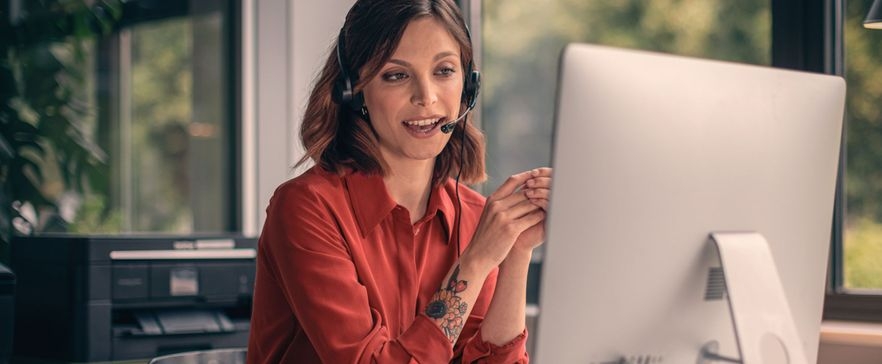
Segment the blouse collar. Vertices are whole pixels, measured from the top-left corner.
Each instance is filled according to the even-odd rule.
[[[344,177],[359,228],[362,236],[366,236],[399,205],[389,195],[382,177],[378,174],[367,174],[359,172],[351,172]],[[455,190],[455,182],[449,178],[439,186],[432,186],[425,216],[432,218],[439,212],[443,215],[443,220],[448,237],[452,237],[456,208],[455,198],[453,194]]]

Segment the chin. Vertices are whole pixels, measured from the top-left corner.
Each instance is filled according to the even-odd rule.
[[[422,154],[412,155],[411,154],[410,159],[416,160],[427,161],[433,160],[439,156],[440,154],[440,150],[438,153],[430,154]]]
[[[430,150],[414,151],[410,153],[407,153],[408,158],[416,160],[431,160],[437,158],[442,152],[443,148],[437,148],[439,149]]]

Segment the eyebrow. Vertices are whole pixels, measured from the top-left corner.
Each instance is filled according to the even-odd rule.
[[[450,51],[447,51],[436,54],[433,58],[433,61],[437,61],[446,57],[452,56],[456,56],[458,55],[454,52]],[[398,64],[407,67],[411,66],[412,65],[408,62],[403,60],[397,59],[391,59],[387,62]]]

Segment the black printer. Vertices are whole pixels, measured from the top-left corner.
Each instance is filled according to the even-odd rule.
[[[41,236],[14,238],[12,245],[12,266],[17,278],[16,295],[14,356],[24,358],[47,358],[78,362],[142,359],[178,352],[247,346],[257,247],[256,238],[211,236],[203,237],[98,237]]]

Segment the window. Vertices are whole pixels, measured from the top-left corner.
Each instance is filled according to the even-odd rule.
[[[692,1],[669,0],[657,1],[602,1],[566,0],[544,1],[514,0],[484,0],[482,6],[483,61],[481,67],[485,74],[482,92],[482,124],[488,138],[487,159],[490,178],[485,188],[495,188],[510,174],[550,163],[551,141],[558,56],[567,42],[583,42],[758,64],[771,64],[771,15],[769,2],[761,0],[739,1],[704,0]]]
[[[526,0],[484,0],[481,4],[483,57],[481,68],[483,73],[481,122],[487,136],[487,158],[489,181],[483,187],[491,192],[509,175],[534,167],[549,165],[557,75],[558,56],[567,42],[585,42],[765,65],[771,64],[771,7],[769,1],[755,0],[746,1],[698,0],[629,1],[571,0],[540,1]],[[537,303],[538,266],[531,269],[528,302]],[[541,250],[534,254],[537,266],[541,260]]]
[[[840,189],[838,199],[842,206],[837,211],[831,260],[831,273],[824,315],[825,319],[868,321],[882,321],[882,281],[878,262],[882,255],[882,234],[879,229],[880,224],[878,183],[879,173],[875,166],[881,158],[878,153],[880,142],[880,113],[882,109],[878,106],[879,86],[882,81],[882,56],[877,45],[882,38],[882,32],[862,28],[862,22],[873,1],[851,0],[842,5],[838,1],[834,1],[843,11],[843,27],[840,39],[843,43],[843,55],[839,58],[840,72],[847,80],[845,142],[841,166]]]
[[[862,24],[872,0],[851,0],[846,3],[844,35],[845,57],[845,75],[847,82],[846,123],[846,149],[844,186],[845,210],[843,225],[841,287],[852,292],[882,289],[882,233],[882,109],[879,102],[882,98],[882,50],[879,46],[882,42],[882,31],[865,29]]]
[[[46,153],[30,153],[36,164],[31,170],[37,193],[27,196],[11,196],[23,202],[18,206],[25,220],[19,219],[20,231],[86,233],[166,233],[179,234],[225,232],[238,230],[237,167],[236,111],[235,70],[236,62],[232,62],[235,45],[234,1],[108,1],[120,10],[104,34],[99,30],[80,29],[46,46],[39,44],[21,54],[38,54],[44,62],[55,60],[59,65],[53,73],[21,72],[21,84],[38,85],[60,78],[71,95],[64,107],[68,125],[52,119],[53,108],[29,106],[39,102],[39,93],[23,93],[17,114],[30,116],[46,142]],[[55,9],[57,19],[59,6],[24,3],[23,18],[39,19],[40,8]],[[84,163],[54,163],[60,158],[80,156]],[[92,2],[83,1],[82,8],[88,12]],[[46,28],[58,19],[46,20]]]
[[[482,124],[487,134],[490,180],[483,188],[492,189],[511,173],[549,163],[557,60],[561,48],[568,41],[587,42],[810,71],[844,75],[848,83],[846,111],[846,138],[843,150],[842,172],[832,239],[830,289],[825,305],[825,318],[881,321],[882,257],[882,164],[882,109],[878,102],[882,96],[882,31],[866,30],[861,24],[873,0],[785,0],[736,2],[667,0],[655,2],[626,1],[622,2],[560,0],[543,2],[483,0],[481,10],[484,86],[482,93]],[[531,270],[532,281],[528,301],[536,302],[536,270]],[[541,265],[541,252],[534,256]]]
[[[116,61],[119,78],[109,88],[120,92],[108,95],[119,112],[109,115],[105,123],[114,134],[110,139],[112,153],[110,178],[114,182],[107,199],[112,209],[119,212],[120,231],[189,233],[225,231],[231,229],[233,167],[232,114],[228,107],[233,99],[229,66],[229,14],[217,4],[196,9],[191,7],[186,14],[133,24],[121,30],[114,40],[119,43],[106,54]]]

